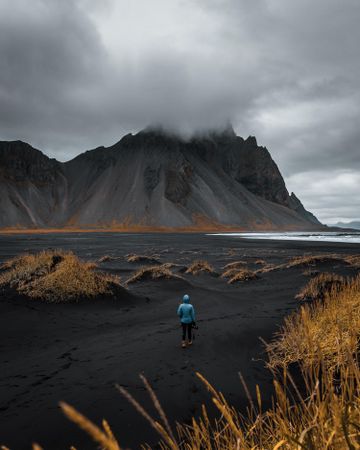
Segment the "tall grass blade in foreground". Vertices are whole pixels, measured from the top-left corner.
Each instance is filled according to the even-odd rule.
[[[165,448],[170,448],[174,450],[177,450],[179,447],[173,433],[168,420],[164,411],[157,397],[150,384],[144,375],[141,374],[140,377],[162,421],[163,425],[151,417],[146,411],[124,387],[117,385],[115,386],[119,391],[135,408],[149,423],[159,434],[164,440],[164,443],[160,444]]]
[[[72,421],[85,431],[92,437],[94,441],[101,445],[101,448],[108,450],[120,450],[120,446],[113,434],[107,422],[103,421],[104,430],[101,429],[71,406],[64,402],[60,402],[60,406],[65,415]]]

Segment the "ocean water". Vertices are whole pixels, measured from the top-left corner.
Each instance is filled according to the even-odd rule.
[[[285,240],[321,242],[330,242],[351,243],[360,244],[360,231],[352,233],[336,232],[276,232],[232,233],[211,233],[211,235],[228,236],[236,238],[257,239]]]

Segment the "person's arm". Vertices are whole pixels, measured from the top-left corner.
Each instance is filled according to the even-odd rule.
[[[177,311],[177,315],[181,318],[183,313],[182,310],[182,305],[180,304]]]
[[[195,311],[193,306],[192,305],[191,312],[191,317],[193,322],[195,323]]]

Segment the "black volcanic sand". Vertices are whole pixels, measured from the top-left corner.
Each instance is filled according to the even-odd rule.
[[[203,402],[212,410],[210,396],[195,375],[197,370],[225,394],[230,403],[242,409],[247,404],[238,374],[240,370],[254,395],[257,382],[261,387],[265,402],[269,402],[272,390],[271,378],[264,366],[263,345],[258,337],[269,340],[282,323],[284,316],[299,306],[294,296],[310,277],[303,275],[305,268],[294,268],[266,273],[258,280],[231,285],[219,277],[208,275],[184,275],[184,280],[145,281],[130,285],[131,299],[97,300],[76,304],[45,304],[38,301],[2,296],[0,300],[0,349],[1,353],[0,392],[0,444],[5,444],[12,449],[29,449],[31,442],[36,441],[47,449],[65,449],[72,444],[78,448],[96,448],[87,435],[62,416],[57,405],[60,400],[65,400],[97,423],[104,417],[108,419],[121,445],[136,448],[144,441],[155,444],[158,438],[148,424],[114,388],[115,383],[125,386],[150,412],[155,411],[138,377],[143,372],[152,384],[171,420],[187,421],[199,412]],[[139,264],[127,263],[123,256],[129,253],[158,254],[161,262],[174,262],[185,265],[196,259],[207,259],[219,272],[226,263],[245,259],[253,269],[261,267],[254,262],[260,258],[269,263],[279,264],[294,256],[330,252],[349,254],[359,253],[360,245],[253,240],[197,234],[74,234],[0,236],[0,262],[25,251],[33,252],[51,248],[71,249],[83,259],[96,260],[106,254],[122,258],[100,264],[103,270],[119,274],[124,281]],[[199,326],[193,348],[180,349],[180,329],[176,313],[177,306],[184,292],[189,294],[195,307]],[[320,271],[333,271],[346,275],[354,275],[356,271],[337,262],[318,266]]]

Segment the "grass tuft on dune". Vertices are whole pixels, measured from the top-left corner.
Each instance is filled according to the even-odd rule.
[[[84,298],[93,298],[100,295],[112,295],[120,286],[119,278],[114,276],[95,271],[97,264],[81,261],[74,253],[61,250],[51,250],[33,254],[26,254],[18,256],[4,263],[0,268],[4,270],[0,275],[0,287],[14,289],[19,293],[28,297],[54,303],[74,301]]]
[[[355,279],[345,284],[341,290],[337,287],[333,288],[323,301],[316,301],[311,304],[307,304],[301,307],[300,311],[293,314],[286,318],[283,326],[275,341],[268,345],[268,350],[270,357],[270,367],[282,366],[297,362],[307,366],[317,366],[323,364],[326,370],[335,370],[336,367],[349,365],[355,356],[357,360],[360,329],[360,274]]]
[[[134,254],[129,254],[125,256],[126,261],[132,263],[143,263],[160,264],[160,262],[155,256],[151,256]]]
[[[226,264],[223,268],[224,271],[231,269],[237,269],[242,268],[247,265],[247,263],[246,261],[238,260],[240,261],[236,261]]]
[[[215,270],[211,264],[204,260],[196,260],[188,267],[185,273],[191,274],[194,275],[198,275],[202,273],[206,273],[215,274]]]
[[[169,263],[164,263],[166,264],[151,266],[147,266],[139,268],[126,282],[126,284],[129,284],[141,281],[150,280],[173,279],[180,279],[181,277],[173,273],[170,269],[172,265]]]
[[[259,265],[266,265],[266,261],[262,259],[258,259],[256,260],[255,260],[254,264]]]
[[[116,261],[116,260],[120,259],[120,257],[116,257],[108,255],[103,255],[105,256],[100,257],[98,261],[100,263],[112,261]]]
[[[256,279],[258,278],[257,274],[253,271],[247,268],[239,268],[235,267],[229,268],[222,273],[221,277],[224,278],[228,278],[228,284],[232,284],[238,282],[242,282]]]
[[[291,259],[286,266],[286,268],[289,268],[301,266],[313,266],[320,263],[335,262],[344,262],[344,258],[338,255],[334,254],[324,254],[322,255],[308,255],[298,256]]]
[[[301,290],[296,296],[295,298],[302,301],[309,300],[323,300],[328,294],[334,290],[339,290],[343,287],[346,282],[346,278],[340,275],[332,273],[322,273],[317,275],[308,282]]]
[[[277,270],[282,270],[303,267],[305,268],[304,275],[309,274],[320,264],[330,263],[337,264],[343,264],[352,267],[356,269],[360,268],[360,255],[342,255],[331,253],[327,254],[311,255],[304,255],[291,258],[288,262],[277,265],[270,264],[266,264],[261,268],[257,270],[257,273],[266,273],[271,272]]]
[[[346,255],[344,259],[348,264],[357,269],[360,269],[360,255]]]

